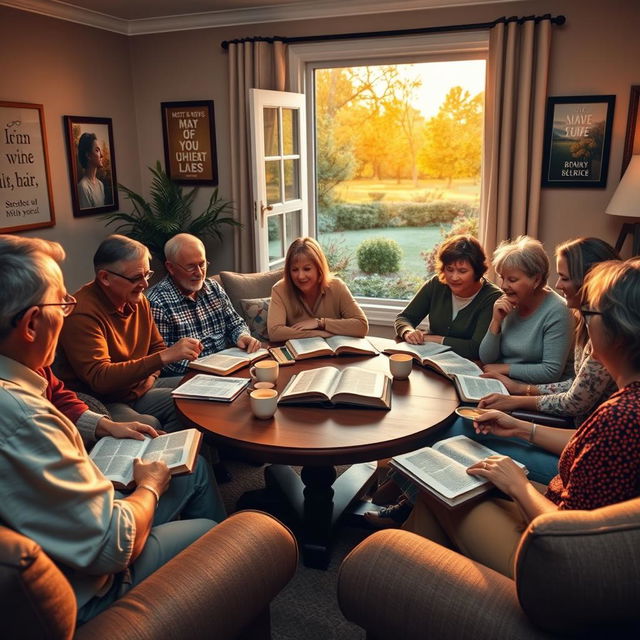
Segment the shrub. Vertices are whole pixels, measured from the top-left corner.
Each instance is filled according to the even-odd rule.
[[[331,272],[338,276],[343,277],[349,267],[352,255],[344,248],[344,241],[338,240],[332,240],[330,241],[321,243],[322,248],[325,255]]]
[[[349,287],[353,295],[375,298],[393,298],[403,300],[410,300],[423,283],[423,281],[420,277],[410,274],[396,275],[390,276],[386,275],[372,274],[374,275],[357,276],[349,281]]]
[[[375,203],[343,203],[335,204],[331,209],[331,215],[335,217],[335,231],[355,230],[374,228],[380,228],[387,225],[387,217],[385,207],[382,203],[377,202]]]
[[[375,273],[384,274],[397,272],[400,266],[400,262],[403,252],[396,240],[379,237],[365,240],[359,245],[356,252],[359,269],[366,273]]]

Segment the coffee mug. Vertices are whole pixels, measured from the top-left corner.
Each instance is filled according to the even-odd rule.
[[[406,379],[411,372],[413,364],[413,358],[407,354],[392,354],[389,359],[389,365],[390,371],[394,379]]]
[[[250,392],[250,404],[253,415],[260,419],[270,419],[275,413],[277,405],[278,392],[274,389],[256,389]]]
[[[256,363],[250,370],[250,374],[257,382],[270,382],[275,384],[277,382],[279,371],[279,364],[274,360],[263,360]]]

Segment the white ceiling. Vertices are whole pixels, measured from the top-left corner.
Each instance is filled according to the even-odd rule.
[[[515,0],[65,0],[0,0],[0,4],[52,17],[71,21],[128,35],[271,22],[416,10],[440,7],[509,2]]]

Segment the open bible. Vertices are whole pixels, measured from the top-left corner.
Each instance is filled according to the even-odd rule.
[[[143,440],[137,440],[129,438],[116,438],[108,436],[100,439],[90,453],[90,457],[103,474],[118,488],[133,488],[134,484],[133,471],[133,461],[135,457],[147,461],[163,460],[167,465],[172,475],[191,473],[194,469],[203,434],[196,429],[192,428],[152,438],[147,437]]]
[[[304,371],[293,376],[281,394],[278,404],[297,403],[324,403],[330,406],[337,404],[348,404],[374,408],[389,409],[391,405],[391,379],[387,374],[356,367],[351,367],[341,370],[334,367],[323,367]]]
[[[240,378],[236,377],[222,378],[201,374],[197,374],[170,392],[173,398],[180,398],[228,402],[232,401],[247,387],[251,380],[248,378]]]
[[[317,337],[293,339],[288,340],[285,345],[296,360],[328,355],[353,354],[366,354],[375,355],[379,353],[378,349],[365,338],[359,338],[335,335],[328,338]]]
[[[426,447],[413,452],[393,457],[390,464],[399,471],[413,480],[422,488],[450,507],[456,506],[491,489],[494,485],[485,479],[470,475],[465,471],[470,465],[497,453],[487,447],[463,435],[459,435],[441,441],[430,447]],[[517,463],[523,468],[523,464]]]
[[[228,375],[243,367],[244,367],[270,355],[268,349],[262,349],[250,354],[243,350],[237,347],[232,347],[197,359],[189,363],[187,367],[219,375]]]

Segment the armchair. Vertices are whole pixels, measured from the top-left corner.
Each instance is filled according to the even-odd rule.
[[[451,550],[406,531],[388,530],[373,534],[349,554],[341,566],[338,584],[338,599],[345,617],[365,629],[369,640],[394,637],[410,640],[468,638],[476,640],[503,638],[533,639],[567,636],[621,638],[640,637],[640,556],[637,550],[640,543],[640,497],[626,502],[590,511],[564,511],[541,515],[532,521],[522,536],[515,560],[515,581]]]
[[[35,542],[5,527],[0,526],[0,617],[2,621],[2,636],[9,638],[98,640],[105,637],[111,640],[194,640],[200,638],[263,640],[270,638],[269,603],[294,575],[297,563],[297,546],[292,534],[274,518],[258,512],[241,512],[222,522],[89,622],[76,629],[76,603],[72,589],[62,573]]]

